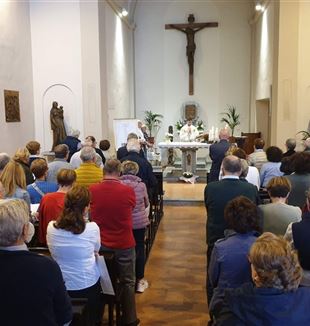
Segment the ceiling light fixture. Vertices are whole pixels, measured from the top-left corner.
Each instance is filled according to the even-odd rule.
[[[258,11],[263,11],[263,6],[259,3],[257,3],[255,7],[255,10]]]

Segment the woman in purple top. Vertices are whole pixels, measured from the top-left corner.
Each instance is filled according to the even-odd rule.
[[[122,174],[120,179],[122,183],[131,187],[135,191],[136,199],[136,205],[132,213],[133,221],[133,233],[136,243],[136,292],[142,293],[148,286],[148,282],[144,278],[145,252],[144,243],[145,233],[146,227],[149,223],[147,208],[149,205],[149,201],[146,186],[138,176],[135,175],[139,172],[139,167],[137,163],[132,161],[124,161],[121,168]]]
[[[225,288],[236,288],[247,282],[251,282],[251,271],[247,256],[252,245],[260,233],[259,218],[256,205],[247,198],[243,196],[239,196],[229,202],[225,207],[224,216],[229,228],[225,230],[225,238],[219,240],[215,243],[210,262],[208,273],[209,278],[214,290],[209,309],[211,317],[214,309],[223,299]]]

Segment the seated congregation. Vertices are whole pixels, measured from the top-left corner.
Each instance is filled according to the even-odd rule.
[[[309,264],[310,250],[307,239],[310,235],[309,221],[310,205],[310,154],[306,149],[301,152],[294,152],[296,142],[289,139],[286,144],[289,150],[283,155],[278,147],[272,146],[263,152],[264,143],[262,139],[256,139],[254,152],[248,156],[239,148],[228,146],[222,152],[221,170],[216,181],[209,182],[205,188],[205,204],[207,212],[206,238],[207,242],[207,294],[210,318],[209,325],[301,325],[310,323],[310,316],[307,310],[310,299]],[[247,176],[251,166],[259,170],[260,187]]]
[[[145,262],[162,214],[159,210],[157,181],[150,164],[145,157],[137,135],[129,134],[126,146],[119,149],[117,155],[120,160],[114,158],[117,154],[108,154],[109,144],[108,140],[100,141],[100,150],[94,137],[88,136],[84,142],[68,140],[54,148],[55,159],[48,163],[40,154],[40,144],[32,140],[23,148],[18,149],[12,159],[5,153],[0,153],[0,274],[2,294],[0,301],[2,311],[0,320],[3,325],[101,325],[106,304],[109,306],[109,323],[114,324],[113,306],[116,306],[116,325],[140,325],[136,307],[136,293],[143,293],[149,286],[144,274]],[[207,275],[207,296],[211,325],[306,325],[310,323],[310,315],[306,312],[310,301],[310,247],[307,240],[310,235],[310,155],[309,151],[295,152],[291,140],[286,144],[291,146],[284,155],[278,147],[272,146],[263,152],[264,140],[257,139],[253,153],[248,156],[241,148],[228,144],[209,150],[213,161],[212,176],[204,191],[207,214],[206,233],[208,270]],[[98,262],[101,256],[105,257],[115,293],[113,298],[104,294],[100,280],[101,272]],[[32,246],[42,246],[49,257],[38,255]],[[75,312],[75,300],[82,302],[78,320]],[[228,141],[227,131],[222,131],[223,139],[219,143]],[[108,257],[112,257],[114,270],[110,270]]]
[[[152,171],[152,165],[143,157],[139,156],[140,144],[137,136],[128,141],[127,154],[121,161],[113,158],[113,154],[106,160],[103,153],[108,151],[110,145],[107,140],[100,142],[105,151],[95,148],[95,138],[89,135],[75,152],[71,150],[71,159],[69,163],[70,147],[66,144],[59,144],[54,148],[55,160],[49,163],[39,153],[40,144],[36,146],[36,155],[29,166],[31,156],[27,147],[18,150],[13,158],[4,153],[0,154],[0,183],[1,187],[0,202],[0,245],[1,265],[7,266],[1,273],[2,278],[1,289],[11,293],[6,296],[1,296],[1,306],[5,311],[0,318],[1,322],[7,325],[101,325],[105,304],[109,305],[109,325],[114,324],[113,306],[121,307],[116,316],[117,325],[140,325],[136,312],[135,293],[143,293],[148,287],[148,283],[144,276],[145,261],[155,236],[162,212],[159,212],[157,197],[157,180]],[[101,269],[98,260],[101,255],[105,258],[115,294],[114,299],[104,294],[100,283]],[[76,300],[81,301],[82,309],[78,320],[74,315]],[[25,270],[17,279],[10,277],[14,270]],[[36,251],[42,251],[53,259],[37,255]],[[12,307],[21,313],[12,315]],[[24,293],[19,297],[18,292]],[[39,143],[32,141],[32,145]]]

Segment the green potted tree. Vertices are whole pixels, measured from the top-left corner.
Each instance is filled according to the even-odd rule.
[[[227,105],[227,112],[220,113],[225,116],[221,119],[221,122],[225,122],[229,127],[231,130],[232,137],[234,140],[234,131],[236,126],[240,125],[240,116],[241,115],[237,114],[237,110],[235,106],[233,105]]]
[[[148,141],[151,143],[154,143],[154,140],[157,134],[159,129],[162,122],[161,120],[163,117],[163,115],[156,113],[151,112],[153,111],[148,110],[146,112],[145,110],[145,115],[144,119],[145,123],[146,126],[149,131],[149,137]]]

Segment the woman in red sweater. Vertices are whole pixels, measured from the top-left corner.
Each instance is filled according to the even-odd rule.
[[[57,175],[57,181],[59,188],[57,192],[51,193],[46,194],[42,199],[38,210],[39,230],[39,243],[46,246],[46,235],[47,227],[50,221],[55,220],[59,217],[62,210],[64,206],[64,201],[66,193],[71,189],[73,184],[76,180],[76,174],[74,170],[68,169],[61,169]]]

